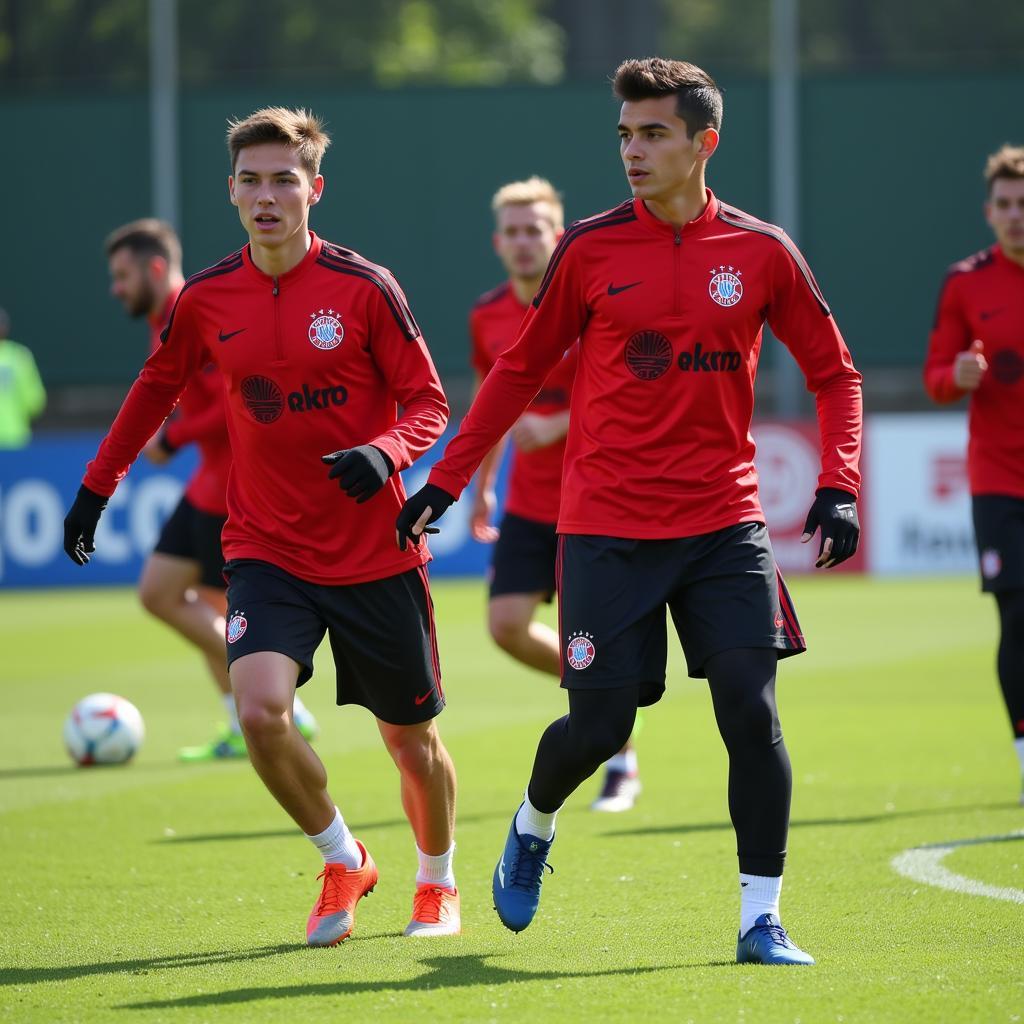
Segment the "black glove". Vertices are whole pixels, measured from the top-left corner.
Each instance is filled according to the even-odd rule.
[[[334,452],[321,457],[323,462],[332,466],[329,477],[337,480],[341,489],[360,504],[367,501],[380,491],[394,471],[394,467],[390,459],[379,449],[371,445],[363,445],[358,447]]]
[[[82,485],[79,489],[75,499],[64,520],[64,549],[68,556],[78,565],[85,565],[90,561],[89,555],[95,550],[94,534],[101,515],[107,504],[109,499],[94,492]]]
[[[802,539],[809,539],[820,526],[820,544],[816,567],[833,567],[851,557],[857,550],[860,532],[855,496],[842,490],[822,487],[818,492],[806,519]],[[831,540],[830,550],[826,551],[826,544]]]
[[[406,540],[410,541],[414,547],[419,545],[422,535],[413,532],[413,527],[421,518],[428,507],[431,511],[426,523],[431,523],[439,519],[456,500],[451,494],[436,486],[428,483],[407,499],[400,512],[396,522],[397,537],[400,550],[406,550]],[[423,533],[436,534],[439,530],[425,525]]]

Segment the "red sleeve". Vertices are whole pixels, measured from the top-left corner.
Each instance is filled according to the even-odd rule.
[[[207,439],[227,442],[228,436],[225,392],[221,375],[217,372],[195,374],[188,386],[202,391],[203,411],[184,412],[179,405],[178,415],[167,421],[163,429],[164,436],[171,447],[177,449],[193,443]]]
[[[859,467],[862,436],[862,406],[861,375],[855,368],[849,351],[809,268],[791,240],[785,238],[776,255],[773,296],[768,313],[768,322],[776,336],[786,345],[802,369],[810,392],[815,393],[821,448],[821,472],[817,486],[840,489],[858,496],[861,482]]]
[[[968,348],[972,340],[970,327],[964,315],[960,298],[960,289],[956,283],[960,275],[951,272],[945,279],[940,293],[935,320],[930,336],[928,350],[923,371],[925,390],[934,401],[941,404],[948,404],[961,398],[967,393],[955,385],[953,378],[954,363],[957,355]]]
[[[148,359],[128,394],[109,432],[101,444],[96,456],[88,465],[83,482],[90,490],[105,496],[111,495],[143,447],[155,433],[172,410],[188,381],[209,358],[192,321],[187,292],[183,292],[177,303],[166,333],[166,340]]]
[[[470,360],[473,368],[479,375],[482,380],[493,368],[493,363],[485,347],[480,333],[479,316],[476,310],[471,310],[469,318],[469,330],[471,346]]]
[[[559,362],[566,350],[581,334],[587,318],[587,311],[578,248],[569,248],[567,235],[552,257],[547,274],[512,346],[500,356],[484,381],[456,436],[449,442],[444,456],[431,471],[428,480],[457,498],[468,484],[482,459],[504,435],[536,395],[551,369]]]
[[[447,424],[449,409],[439,377],[428,350],[397,283],[392,280],[389,296],[375,288],[368,312],[371,325],[370,345],[374,360],[388,384],[392,394],[402,408],[402,413],[392,427],[369,442],[386,454],[397,472],[407,468],[436,442]]]

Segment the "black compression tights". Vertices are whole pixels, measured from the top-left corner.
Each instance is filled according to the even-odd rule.
[[[995,593],[1000,615],[1000,637],[997,659],[997,672],[1015,738],[1024,738],[1024,589]]]
[[[729,754],[729,810],[736,833],[741,872],[777,876],[782,874],[788,828],[791,781],[790,761],[781,736],[774,694],[777,655],[774,650],[740,649],[711,657],[706,664],[717,723]],[[558,809],[569,795],[625,744],[632,730],[637,706],[637,686],[610,689],[569,691],[569,715],[549,725],[539,744],[529,788],[530,802],[539,810],[550,813]]]
[[[792,778],[789,756],[783,740],[775,699],[776,652],[771,649],[737,649],[719,654],[708,660],[706,667],[717,723],[729,755],[728,801],[730,814],[736,835],[740,872],[778,877],[783,871],[788,831]]]

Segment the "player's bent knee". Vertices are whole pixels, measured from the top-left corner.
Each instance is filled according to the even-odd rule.
[[[168,592],[164,588],[150,584],[144,583],[139,586],[138,595],[140,602],[145,610],[157,618],[166,619],[175,602],[169,598]]]
[[[529,619],[524,620],[521,616],[509,614],[503,611],[496,612],[492,610],[488,621],[490,634],[494,642],[505,651],[512,653],[519,649],[528,635]]]
[[[746,748],[773,745],[781,740],[781,728],[774,704],[761,693],[747,695],[736,703],[721,730],[727,747],[737,746]]]
[[[243,733],[248,741],[258,745],[280,741],[288,735],[290,728],[287,708],[274,703],[259,701],[248,701],[238,700],[238,716]]]

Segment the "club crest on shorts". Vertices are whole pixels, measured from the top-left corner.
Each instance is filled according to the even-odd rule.
[[[317,348],[323,350],[331,350],[341,344],[345,334],[344,329],[334,309],[321,309],[310,314],[311,322],[308,333],[309,340]]]
[[[228,621],[226,629],[226,638],[228,643],[232,644],[236,642],[245,634],[247,627],[247,621],[243,612],[235,612]]]
[[[570,636],[566,654],[569,666],[575,670],[582,670],[588,667],[593,661],[597,651],[592,641],[592,635],[581,631]]]
[[[1002,563],[999,551],[995,549],[990,548],[983,551],[981,555],[981,569],[983,577],[990,580],[999,576],[1002,569]]]
[[[720,266],[709,270],[712,276],[709,285],[709,294],[713,301],[722,307],[731,307],[739,302],[743,294],[742,273],[731,266]]]

